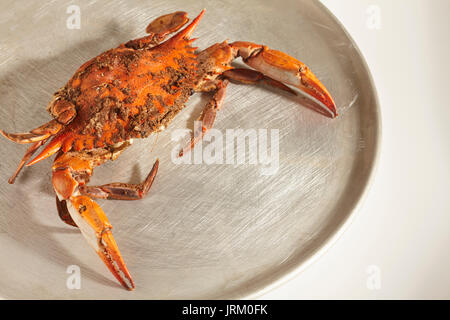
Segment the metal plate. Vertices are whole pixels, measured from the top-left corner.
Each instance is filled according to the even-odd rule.
[[[366,190],[375,162],[379,137],[379,113],[375,91],[368,70],[358,50],[341,25],[319,2],[307,0],[271,1],[170,1],[117,1],[113,3],[105,1],[77,1],[81,14],[80,29],[67,29],[68,4],[60,1],[36,2],[2,1],[0,7],[0,127],[8,131],[21,132],[35,127],[51,119],[44,109],[53,93],[62,86],[82,63],[105,50],[142,35],[148,22],[163,13],[184,9],[192,17],[205,7],[207,12],[195,34],[200,39],[195,43],[201,48],[226,39],[251,41],[284,51],[306,63],[331,92],[337,103],[340,116],[333,120],[314,112],[305,98],[297,98],[260,86],[230,85],[225,105],[216,123],[216,128],[225,134],[225,129],[279,129],[279,170],[273,175],[261,175],[262,164],[191,164],[177,165],[172,162],[171,153],[178,143],[170,138],[176,129],[191,128],[207,98],[196,94],[168,129],[156,137],[138,141],[117,160],[96,169],[92,184],[119,181],[139,182],[149,171],[156,157],[161,161],[160,170],[149,197],[138,202],[104,201],[100,203],[114,227],[114,234],[137,285],[134,293],[122,289],[77,230],[62,223],[58,218],[50,178],[51,161],[47,160],[25,170],[14,185],[8,185],[7,180],[25,151],[25,147],[1,139],[0,190],[0,296],[5,298],[166,299],[239,298],[253,296],[303,267],[340,233]],[[66,288],[69,265],[80,266],[82,287],[78,290]]]

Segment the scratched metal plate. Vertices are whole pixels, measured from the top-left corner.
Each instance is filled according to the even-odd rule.
[[[256,295],[303,268],[340,233],[363,195],[372,173],[377,151],[380,124],[376,96],[366,65],[354,44],[338,22],[319,2],[307,0],[271,1],[167,1],[77,1],[81,14],[80,29],[67,29],[69,1],[32,2],[3,0],[0,5],[0,127],[8,131],[22,131],[36,127],[50,119],[44,108],[54,92],[62,86],[82,63],[111,47],[143,35],[147,23],[158,15],[178,10],[187,10],[192,18],[205,6],[207,12],[195,34],[200,48],[225,39],[254,41],[287,52],[308,64],[334,96],[341,116],[334,120],[321,115],[303,98],[297,98],[260,86],[230,85],[225,105],[215,126],[224,134],[226,129],[279,129],[279,170],[273,175],[261,175],[262,164],[227,165],[216,164],[178,165],[172,162],[171,153],[178,143],[170,139],[175,129],[191,128],[207,98],[196,94],[167,130],[156,137],[138,141],[117,160],[98,168],[92,180],[94,184],[118,181],[138,183],[148,172],[157,156],[161,162],[160,170],[149,197],[137,202],[99,201],[114,227],[114,234],[137,285],[134,293],[122,289],[77,230],[66,225],[58,219],[50,177],[51,160],[47,160],[25,170],[14,185],[8,185],[7,180],[25,151],[25,147],[1,139],[0,190],[0,296],[4,298],[167,299],[176,298],[238,298]],[[66,288],[69,265],[80,266],[82,287],[78,290]]]

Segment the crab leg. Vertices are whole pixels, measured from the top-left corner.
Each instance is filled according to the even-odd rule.
[[[125,200],[137,200],[141,199],[147,195],[151,187],[156,176],[159,164],[159,160],[156,160],[155,164],[145,180],[139,184],[113,183],[103,185],[99,186],[91,186],[83,185],[79,187],[80,193],[91,197],[104,199]]]
[[[33,143],[26,152],[18,166],[15,172],[8,181],[12,185],[16,178],[26,163],[34,153],[52,137],[59,133],[65,125],[71,122],[76,115],[76,109],[73,103],[61,98],[55,94],[54,98],[49,104],[47,108],[50,113],[56,118],[26,133],[8,133],[0,129],[0,134],[12,141],[20,144]],[[54,151],[58,151],[56,148]]]
[[[179,11],[172,13],[161,16],[152,21],[146,28],[146,32],[154,35],[161,39],[165,38],[168,35],[177,31],[184,25],[189,21],[189,19],[186,12],[182,11]]]
[[[194,132],[193,136],[188,144],[180,151],[179,156],[181,157],[187,152],[194,147],[195,144],[201,140],[204,136],[206,132],[212,128],[215,121],[216,116],[217,112],[222,108],[228,83],[227,79],[218,83],[216,92],[210,101],[206,105],[203,110],[197,122],[198,126],[194,128]]]
[[[62,126],[56,119],[54,119],[43,125],[26,133],[8,133],[0,129],[0,134],[1,134],[8,139],[14,142],[21,144],[31,143],[41,141],[46,139],[51,136],[56,134],[61,130]]]
[[[13,175],[9,178],[8,183],[12,184],[14,183],[16,178],[26,163],[30,158],[42,145],[46,143],[47,139],[46,139],[39,141],[32,144],[26,152]]]
[[[189,21],[189,19],[186,12],[178,11],[173,13],[164,15],[159,17],[154,20],[147,26],[146,31],[149,35],[142,38],[137,39],[129,41],[124,46],[131,48],[138,49],[146,47],[151,47],[157,45],[166,39],[168,35],[177,31]]]
[[[79,186],[84,184],[91,174],[95,165],[100,163],[94,159],[90,158],[87,154],[76,152],[70,152],[62,154],[56,158],[52,169],[53,173],[52,181],[54,189],[58,198],[57,205],[66,205],[58,208],[59,213],[65,222],[69,224],[78,226],[83,235],[115,277],[127,290],[134,290],[134,283],[117,246],[111,231],[112,227],[100,206],[89,197],[80,194]],[[68,212],[70,217],[63,217]]]
[[[335,104],[329,92],[325,87],[309,69],[306,65],[294,58],[280,51],[269,49],[267,46],[255,44],[250,42],[237,41],[230,44],[234,52],[234,56],[240,56],[246,64],[268,76],[276,80],[296,87],[315,98],[320,102],[324,104],[334,117],[338,115]]]
[[[284,84],[265,75],[260,72],[251,69],[235,68],[237,69],[232,69],[225,71],[222,75],[226,78],[238,82],[246,84],[255,84],[259,82],[263,82],[273,87],[278,88],[294,95],[298,94],[293,90]]]

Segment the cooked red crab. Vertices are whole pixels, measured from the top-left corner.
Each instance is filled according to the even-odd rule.
[[[217,43],[202,51],[197,52],[190,38],[204,13],[204,9],[186,28],[164,41],[168,35],[178,30],[188,22],[187,13],[177,12],[160,17],[149,24],[146,30],[149,35],[126,43],[103,53],[82,65],[63,88],[56,92],[47,109],[55,119],[27,133],[11,134],[0,130],[1,134],[14,142],[31,144],[14,174],[8,181],[12,184],[24,165],[30,166],[56,153],[52,171],[52,181],[55,192],[58,212],[63,221],[78,228],[116,278],[125,288],[132,290],[135,285],[112,235],[111,227],[103,211],[92,198],[130,200],[142,199],[148,192],[159,168],[157,160],[147,178],[141,184],[112,183],[96,186],[87,185],[94,168],[106,161],[114,159],[131,144],[133,138],[144,138],[167,127],[175,115],[183,109],[188,98],[195,92],[213,91],[214,95],[205,107],[200,117],[202,127],[195,131],[191,142],[181,151],[180,155],[194,146],[213,125],[217,112],[223,105],[228,80],[244,83],[254,83],[263,82],[295,94],[287,85],[297,87],[324,104],[334,118],[337,114],[335,104],[329,92],[303,63],[282,52],[270,49],[266,46],[242,41]],[[233,68],[230,63],[239,56],[253,69]],[[49,142],[34,160],[27,162],[36,151]]]

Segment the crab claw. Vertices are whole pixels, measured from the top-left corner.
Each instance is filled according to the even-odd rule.
[[[126,266],[111,232],[112,227],[103,211],[98,204],[87,196],[72,196],[67,203],[68,210],[72,219],[78,227],[88,242],[94,249],[114,276],[120,282],[122,286],[129,290],[133,290],[135,287],[133,280]]]
[[[236,50],[236,55],[241,56],[246,64],[268,76],[276,80],[296,87],[313,97],[326,106],[326,107],[333,117],[337,117],[337,110],[333,99],[328,91],[325,87],[310,70],[305,64],[285,53],[275,50],[270,49],[265,46],[247,42],[238,41],[231,44],[232,48]]]

